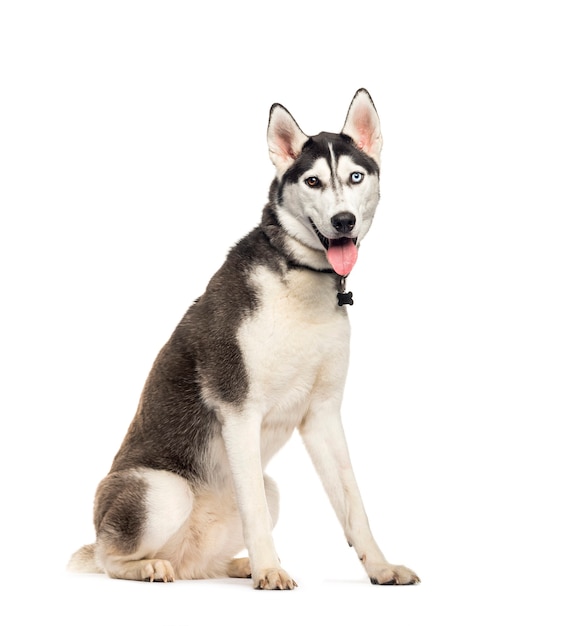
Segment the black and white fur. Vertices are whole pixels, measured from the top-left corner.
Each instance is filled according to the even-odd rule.
[[[154,581],[232,576],[251,577],[257,589],[293,589],[297,584],[282,567],[271,535],[278,514],[278,492],[275,484],[264,472],[265,465],[298,428],[350,544],[354,547],[371,581],[376,584],[413,584],[420,579],[405,566],[389,564],[373,539],[352,468],[341,423],[340,408],[348,364],[349,326],[346,307],[339,305],[336,297],[341,281],[328,260],[329,248],[338,244],[359,245],[370,227],[379,198],[379,171],[382,140],[378,116],[368,92],[361,88],[353,98],[342,132],[306,137],[287,110],[277,103],[271,108],[267,142],[276,173],[260,225],[235,245],[203,294],[191,306],[156,359],[143,390],[137,411],[109,473],[96,490],[94,512],[96,543],[79,549],[71,558],[70,569],[77,571],[105,572],[113,578]],[[246,546],[249,558],[233,558]]]

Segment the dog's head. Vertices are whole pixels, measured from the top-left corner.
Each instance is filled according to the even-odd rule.
[[[347,276],[356,262],[358,246],[370,228],[379,199],[379,173],[382,142],[379,119],[371,97],[365,89],[359,89],[353,98],[341,134],[323,132],[311,137],[304,134],[290,113],[279,103],[271,107],[268,129],[268,142],[270,157],[276,168],[277,195],[276,204],[278,218],[290,237],[290,251],[303,262],[315,263],[321,257],[321,266],[325,260],[338,275]]]

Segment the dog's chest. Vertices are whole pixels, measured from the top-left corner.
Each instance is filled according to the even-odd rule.
[[[346,311],[337,305],[334,282],[331,276],[308,271],[290,271],[286,280],[263,268],[258,268],[253,277],[259,303],[258,310],[239,327],[238,337],[248,376],[248,403],[255,406],[265,417],[266,424],[288,428],[297,426],[316,395],[341,395],[346,374],[349,348],[349,325]]]

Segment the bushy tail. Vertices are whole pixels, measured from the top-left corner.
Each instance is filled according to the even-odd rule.
[[[104,573],[104,570],[96,563],[95,556],[95,544],[92,544],[83,546],[72,555],[68,564],[68,570],[77,573]]]

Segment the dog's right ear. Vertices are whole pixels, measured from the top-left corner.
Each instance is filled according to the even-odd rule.
[[[281,176],[291,165],[299,155],[303,146],[308,138],[301,130],[296,122],[289,112],[281,105],[277,103],[271,106],[267,134],[267,138],[270,158],[276,168],[278,175]]]

